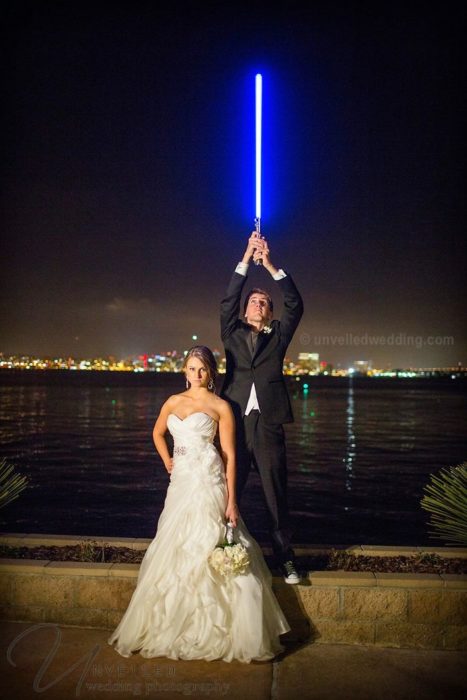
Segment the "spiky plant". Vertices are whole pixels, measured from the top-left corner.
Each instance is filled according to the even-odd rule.
[[[15,468],[15,466],[11,464],[10,465],[4,457],[0,463],[0,508],[4,507],[19,496],[19,495],[26,487],[29,480],[28,477],[17,474],[11,475]]]
[[[421,501],[421,507],[431,513],[429,525],[435,529],[429,532],[433,537],[445,540],[446,544],[467,545],[467,461],[457,466],[441,469],[438,475],[431,474],[431,482],[424,487],[425,494]]]

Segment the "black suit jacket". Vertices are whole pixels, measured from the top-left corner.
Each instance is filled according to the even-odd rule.
[[[230,402],[237,417],[244,415],[253,382],[254,383],[261,413],[266,423],[277,424],[293,422],[293,415],[283,373],[283,363],[286,351],[303,313],[303,304],[302,299],[289,274],[281,280],[276,281],[283,293],[284,305],[281,319],[270,322],[271,333],[262,331],[259,335],[255,352],[252,356],[248,341],[248,337],[251,330],[247,324],[239,319],[241,294],[247,277],[234,271],[224,298],[221,303],[221,335],[226,354],[226,372],[221,395]]]

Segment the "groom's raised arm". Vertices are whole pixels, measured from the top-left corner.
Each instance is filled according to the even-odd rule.
[[[221,336],[222,340],[228,337],[235,327],[238,320],[240,309],[240,302],[242,290],[246,280],[246,274],[241,274],[235,271],[230,281],[225,295],[221,302],[220,316],[221,326]]]
[[[281,336],[283,342],[287,347],[291,340],[303,314],[304,307],[302,298],[289,273],[285,277],[276,280],[283,294],[284,302],[282,315],[280,320]]]
[[[221,302],[220,316],[221,326],[221,338],[223,340],[229,336],[236,326],[239,317],[241,293],[246,280],[248,265],[255,251],[255,241],[259,235],[254,231],[250,237],[244,254],[241,262],[239,262],[231,278],[225,295]]]
[[[259,258],[262,260],[263,267],[268,271],[279,286],[283,295],[284,303],[280,324],[281,342],[286,348],[290,342],[303,314],[303,300],[290,275],[281,268],[277,269],[271,261],[269,246],[266,240],[262,239],[261,250],[258,249],[253,255],[254,259]]]

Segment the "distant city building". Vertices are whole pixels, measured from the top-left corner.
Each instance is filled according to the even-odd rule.
[[[60,357],[37,357],[25,355],[9,355],[0,352],[0,369],[33,370],[53,370],[139,372],[181,372],[185,353],[173,350],[158,354],[145,353],[137,356],[118,359],[114,356],[92,358]],[[299,353],[296,364],[288,356],[284,360],[283,370],[285,375],[294,375],[300,382],[300,376],[317,375],[324,375],[338,377],[355,375],[376,377],[397,378],[449,376],[453,379],[467,377],[467,369],[460,361],[455,367],[389,369],[372,368],[372,360],[357,360],[349,369],[337,365],[336,369],[330,362],[320,361],[318,353]],[[213,352],[217,360],[219,373],[225,373],[225,358],[216,348]]]
[[[320,372],[319,353],[312,353],[300,352],[298,356],[298,372],[302,371],[304,373],[313,374],[317,374]]]
[[[370,360],[361,360],[357,361],[354,361],[353,366],[353,370],[357,373],[366,375],[371,370],[372,366],[372,361]]]

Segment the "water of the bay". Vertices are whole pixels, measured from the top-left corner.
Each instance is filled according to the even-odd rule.
[[[295,520],[297,544],[356,544],[431,545],[443,542],[429,536],[428,515],[419,505],[431,473],[467,460],[467,382],[460,380],[393,380],[308,377],[297,383],[292,377],[288,383],[296,422],[285,426],[288,450],[290,507]],[[0,378],[0,428],[1,454],[29,479],[27,490],[0,512],[2,532],[34,532],[93,536],[154,537],[169,480],[152,443],[152,428],[160,407],[169,394],[183,390],[182,375],[124,375],[101,373],[52,372],[3,374]],[[252,472],[240,508],[249,530],[262,544],[268,544],[266,515],[258,475]],[[303,390],[305,380],[310,388]]]

